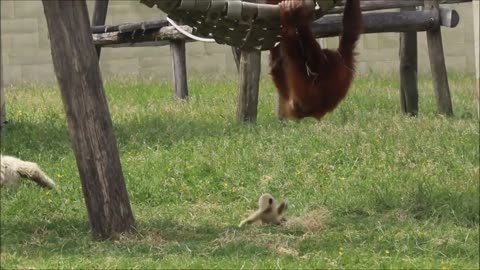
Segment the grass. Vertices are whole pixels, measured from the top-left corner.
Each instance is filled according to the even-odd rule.
[[[479,268],[479,125],[473,96],[474,82],[470,75],[452,74],[450,78],[455,114],[451,119],[437,116],[432,87],[429,78],[420,79],[420,115],[416,118],[406,117],[399,112],[398,79],[366,75],[356,80],[349,96],[334,113],[328,115],[320,122],[308,119],[301,122],[277,122],[274,113],[275,92],[269,80],[262,80],[257,124],[241,126],[235,122],[236,83],[229,81],[190,80],[191,99],[187,104],[173,101],[170,84],[132,78],[106,81],[106,90],[130,200],[137,223],[137,232],[104,242],[92,241],[78,173],[69,141],[68,131],[58,89],[48,86],[21,86],[7,89],[8,129],[1,146],[1,152],[37,162],[59,185],[59,191],[45,191],[26,181],[16,189],[1,190],[1,268],[10,268],[430,268],[444,269]],[[239,229],[237,225],[256,205],[256,200],[263,191],[290,200],[289,216],[308,223],[307,214],[321,211],[328,213],[321,228],[252,226]]]

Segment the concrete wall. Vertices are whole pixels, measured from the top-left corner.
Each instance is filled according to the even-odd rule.
[[[13,84],[21,82],[43,82],[55,80],[50,52],[47,29],[41,1],[37,0],[29,1],[17,1],[1,0],[1,7],[2,47],[4,74],[4,80],[6,84]],[[112,75],[139,74],[146,77],[171,78],[171,62],[169,46],[164,47],[132,48],[107,48],[102,51],[101,67],[104,78]],[[450,6],[459,12],[461,17],[460,25],[453,29],[443,28],[444,44],[449,70],[473,73],[475,69],[474,57],[473,24],[472,8],[471,3]],[[360,58],[359,71],[383,73],[398,72],[398,34],[370,34],[363,37],[359,45]],[[187,62],[189,75],[208,74],[209,76],[233,74],[235,70],[229,47],[208,43],[188,43],[187,48]],[[110,0],[109,13],[107,17],[107,24],[115,24],[159,19],[163,17],[159,10],[149,8],[134,1],[126,1]],[[425,34],[419,32],[419,68],[421,73],[429,71],[429,65],[427,56]],[[337,37],[324,40],[328,47],[335,48],[337,41]],[[264,72],[268,54],[264,52]],[[94,2],[88,1],[90,13]]]

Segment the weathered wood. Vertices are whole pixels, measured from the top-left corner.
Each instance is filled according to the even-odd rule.
[[[98,60],[90,31],[87,8],[85,0],[42,0],[49,33],[54,68],[60,88],[62,98],[67,117],[70,136],[78,167],[90,223],[94,237],[100,239],[106,239],[118,233],[134,230],[134,220],[127,193],[107,102],[102,82]]]
[[[231,49],[232,49],[232,53],[237,70],[238,73],[240,70],[240,64],[241,50],[239,48],[235,47],[232,46]]]
[[[475,51],[474,56],[475,54],[476,72],[476,87],[477,111],[479,118],[480,116],[480,1],[474,1],[472,7],[473,7],[474,27],[474,35]]]
[[[441,25],[450,28],[454,28],[459,24],[460,18],[459,13],[454,10],[440,8],[440,11]]]
[[[160,46],[169,45],[171,40],[184,40],[187,42],[191,42],[192,40],[176,30],[173,26],[167,26],[161,28],[158,30],[151,30],[147,32],[139,33],[141,32],[131,33],[121,33],[118,31],[105,33],[101,33],[93,34],[94,43],[103,47],[126,47],[145,46],[145,44],[148,46]],[[193,29],[189,26],[179,26],[184,30],[191,33]]]
[[[418,112],[418,90],[417,73],[418,69],[417,36],[417,32],[405,32],[400,34],[400,97],[401,109],[403,113],[413,116],[417,116]]]
[[[126,47],[161,46],[168,45],[170,40],[184,40],[188,42],[194,41],[180,33],[172,26],[162,26],[165,20],[142,23],[150,31],[141,31],[127,32],[125,27],[121,25],[92,29],[94,42],[98,45],[104,47]],[[363,15],[364,25],[364,33],[397,32],[409,32],[413,31],[418,32],[436,28],[440,23],[440,18],[438,14],[431,11],[405,11],[403,12],[387,12],[369,13]],[[342,15],[329,15],[312,23],[312,30],[317,38],[339,36],[342,31]],[[192,27],[184,25],[180,28],[192,34]],[[107,30],[123,28],[123,32],[115,31],[104,33],[107,27]],[[442,18],[445,24],[455,27],[457,25]],[[130,25],[130,29],[139,29],[140,23],[134,27]],[[447,11],[442,14],[449,14]]]
[[[93,26],[91,27],[91,31],[93,34],[102,33],[114,32],[119,31],[119,26],[122,26],[120,25],[99,25],[97,26]]]
[[[95,3],[92,18],[92,26],[96,26],[103,25],[105,24],[106,20],[107,13],[109,0],[95,0]],[[102,47],[96,44],[96,48],[98,59],[100,59],[101,49]]]
[[[440,26],[435,28],[427,31],[427,40],[429,55],[431,69],[433,80],[433,84],[436,96],[438,113],[448,116],[453,116],[453,111],[451,99],[445,60],[444,55],[443,44]],[[437,0],[425,0],[425,4],[424,8],[435,13],[439,13],[439,5]]]
[[[362,11],[372,11],[388,9],[405,8],[412,7],[423,6],[425,0],[361,0],[361,7]],[[344,9],[343,7],[346,2],[339,2],[338,6],[328,11],[327,14],[334,14],[343,13]],[[443,4],[448,4],[469,2],[473,0],[445,0],[440,2]]]
[[[187,71],[186,66],[186,56],[185,41],[179,40],[174,40],[170,42],[170,47],[172,55],[173,80],[175,93],[175,97],[180,100],[186,100],[188,97]]]
[[[240,59],[239,86],[239,92],[237,108],[237,120],[240,122],[255,122],[257,117],[257,112],[259,88],[259,82],[261,67],[261,51],[253,50],[242,50]]]
[[[141,34],[142,30],[144,32],[150,30],[158,30],[162,28],[162,27],[169,26],[169,22],[166,20],[158,20],[154,21],[150,21],[138,23],[134,23],[124,24],[118,26],[118,31],[121,33],[127,33],[139,31]]]
[[[1,35],[1,25],[0,27],[0,135],[3,135],[5,129],[6,119],[6,106],[4,89],[3,72],[3,60],[2,56]]]
[[[448,18],[441,18],[439,13],[431,10],[427,10],[423,11],[403,11],[399,12],[395,11],[370,13],[363,14],[364,33],[406,32],[416,32],[427,31],[431,29],[436,29],[441,23],[447,26],[455,27],[456,25],[453,21],[449,21]],[[342,16],[338,15],[328,15],[312,23],[312,30],[317,38],[324,37],[330,37],[339,36],[341,33],[343,28],[342,23]],[[447,11],[442,14],[449,14]],[[450,18],[455,18],[455,16],[451,16]],[[455,13],[457,11],[451,11]]]

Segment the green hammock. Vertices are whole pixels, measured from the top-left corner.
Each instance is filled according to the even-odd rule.
[[[249,49],[266,50],[271,48],[278,42],[280,32],[279,13],[279,9],[277,5],[273,5],[261,4],[262,0],[140,0],[140,2],[150,7],[156,6],[168,15],[168,17],[177,22],[188,25],[192,27],[192,34],[213,39],[218,43],[233,46],[244,49]],[[320,18],[327,13],[327,11],[334,7],[341,0],[304,0],[314,11],[314,16],[312,20]]]

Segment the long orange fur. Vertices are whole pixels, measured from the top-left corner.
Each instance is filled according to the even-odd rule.
[[[347,0],[343,16],[343,30],[337,50],[322,49],[315,39],[309,25],[311,12],[303,4],[303,0],[266,0],[270,4],[279,4],[281,16],[281,37],[279,45],[270,50],[270,63],[272,79],[278,91],[280,102],[280,113],[282,118],[297,119],[308,117],[313,117],[319,120],[327,113],[333,111],[346,96],[353,80],[355,69],[355,55],[354,51],[356,44],[363,29],[361,12],[359,0]]]

